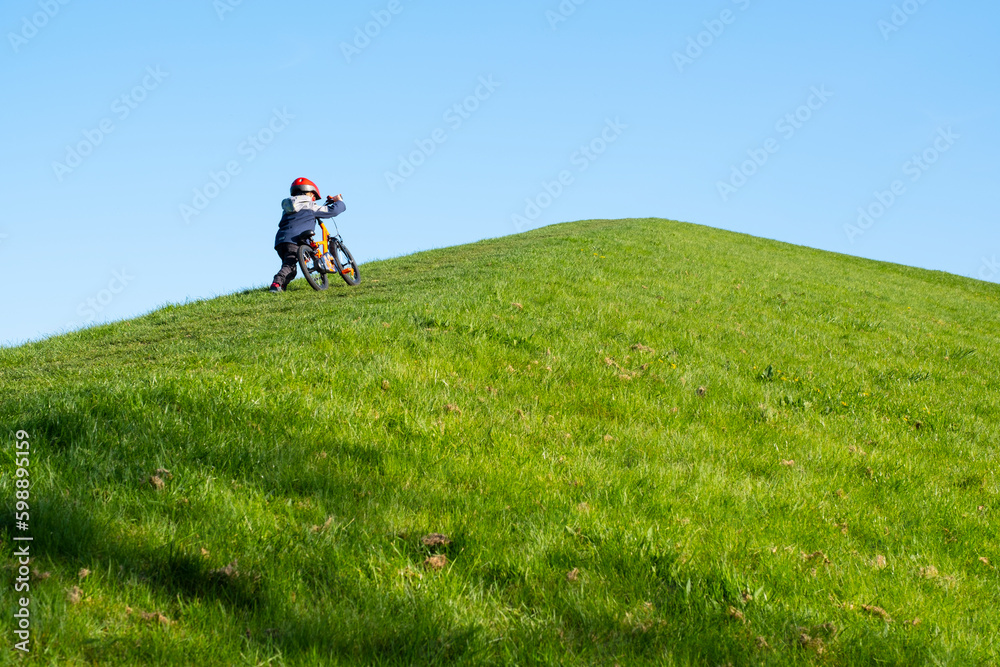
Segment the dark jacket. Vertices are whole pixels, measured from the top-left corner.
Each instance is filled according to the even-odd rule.
[[[303,234],[314,230],[317,219],[331,218],[340,214],[346,210],[346,206],[343,201],[338,201],[328,206],[322,205],[318,202],[313,201],[311,196],[302,195],[289,198],[282,202],[283,213],[275,240],[275,247],[283,243],[301,243]]]

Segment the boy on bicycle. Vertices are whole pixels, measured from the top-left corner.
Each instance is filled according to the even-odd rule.
[[[281,259],[282,264],[270,287],[270,292],[277,293],[284,291],[288,283],[296,277],[299,246],[308,242],[308,238],[314,231],[317,219],[332,218],[344,212],[347,208],[341,195],[327,197],[325,206],[315,204],[321,197],[318,187],[311,180],[300,178],[293,182],[290,192],[291,197],[282,202],[283,213],[275,239],[275,250]]]

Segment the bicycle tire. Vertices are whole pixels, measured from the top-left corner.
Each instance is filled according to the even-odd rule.
[[[333,240],[332,245],[332,254],[336,271],[344,280],[350,286],[357,286],[360,282],[360,276],[357,264],[352,255],[345,245],[341,242],[337,240]],[[341,257],[342,252],[347,261],[346,265]],[[350,269],[349,271],[345,272],[346,269]]]
[[[316,252],[310,245],[300,245],[298,252],[298,264],[305,278],[311,287],[317,291],[322,291],[328,289],[328,273],[321,270],[320,264],[316,256]]]

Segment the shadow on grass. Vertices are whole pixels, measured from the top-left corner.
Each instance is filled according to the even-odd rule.
[[[69,573],[99,562],[119,586],[140,585],[163,599],[207,602],[224,611],[221,628],[187,627],[229,647],[231,656],[250,649],[301,663],[408,664],[646,664],[805,663],[815,658],[794,644],[795,620],[789,612],[772,611],[767,626],[786,629],[783,651],[767,655],[756,648],[750,628],[734,619],[727,608],[740,608],[742,583],[722,570],[698,573],[682,567],[670,547],[624,532],[563,537],[539,563],[519,559],[517,544],[491,544],[486,540],[456,533],[451,568],[436,574],[425,572],[409,581],[379,579],[357,567],[365,562],[310,562],[304,557],[273,560],[273,568],[298,567],[300,574],[213,570],[203,558],[160,544],[144,544],[129,536],[126,516],[106,525],[98,521],[101,486],[134,488],[136,470],[148,470],[158,452],[167,451],[188,466],[207,465],[251,483],[267,495],[282,497],[322,494],[327,502],[345,509],[355,507],[366,476],[384,477],[388,456],[370,444],[325,439],[312,448],[287,446],[280,466],[261,475],[255,461],[266,452],[232,451],[233,433],[251,434],[250,422],[265,423],[267,416],[234,399],[149,388],[144,390],[68,393],[39,405],[22,420],[36,442],[48,442],[47,461],[54,472],[50,489],[67,490],[39,503],[31,515],[39,553]],[[187,444],[202,425],[186,421],[198,405],[234,419],[228,441],[206,437],[195,446]],[[134,657],[112,639],[99,639],[82,648],[93,662]],[[323,447],[344,466],[319,470],[305,463]],[[401,550],[411,562],[421,562],[423,554],[417,535],[402,536]],[[311,583],[309,599],[292,600],[288,584]],[[578,566],[582,552],[590,555],[579,584],[567,580],[567,573]],[[13,534],[13,509],[8,502],[0,517],[0,527]],[[450,499],[443,493],[422,502],[443,507]],[[91,457],[105,462],[87,469],[81,465]],[[476,621],[466,617],[462,609],[476,610]]]
[[[116,573],[118,583],[139,583],[188,600],[202,599],[222,602],[234,609],[253,610],[268,598],[264,580],[254,573],[235,575],[222,569],[213,570],[204,559],[164,546],[140,545],[115,536],[116,528],[94,521],[85,504],[78,501],[58,500],[53,502],[38,502],[34,505],[32,527],[34,553],[74,571],[84,566],[111,565],[111,571]],[[6,507],[0,520],[0,529],[14,535],[13,507]]]
[[[481,628],[449,619],[444,601],[434,601],[418,595],[387,593],[360,578],[339,576],[339,591],[316,590],[316,595],[296,606],[269,586],[268,578],[260,573],[211,569],[204,558],[160,545],[142,545],[114,535],[116,531],[91,519],[86,503],[62,500],[38,505],[32,527],[36,556],[72,573],[85,566],[113,573],[114,587],[142,586],[158,597],[189,603],[197,601],[225,609],[231,635],[218,640],[230,644],[231,656],[249,647],[279,652],[289,659],[317,658],[321,663],[333,658],[364,664],[466,664],[486,646]],[[112,634],[83,646],[89,660],[100,661],[136,657]],[[13,507],[6,506],[0,519],[0,533],[14,534]],[[164,665],[173,651],[159,652],[156,662]],[[188,631],[205,631],[192,626]]]

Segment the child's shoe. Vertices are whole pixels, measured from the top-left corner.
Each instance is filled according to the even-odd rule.
[[[275,282],[270,286],[269,291],[272,293],[280,293],[284,291],[280,284],[276,282]]]

